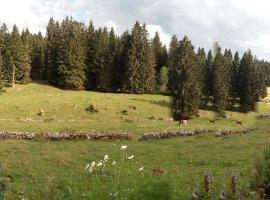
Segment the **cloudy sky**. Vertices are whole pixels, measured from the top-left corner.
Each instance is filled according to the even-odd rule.
[[[186,35],[191,39],[195,47],[203,46],[208,49],[212,47],[213,41],[218,41],[223,48],[229,48],[242,52],[250,48],[259,58],[270,59],[270,0],[165,0],[22,0],[0,0],[1,4],[0,9],[0,23],[6,22],[9,26],[15,23],[21,28],[28,27],[32,32],[36,32],[40,31],[45,33],[48,20],[52,16],[59,20],[63,19],[66,15],[71,15],[76,19],[83,21],[88,23],[91,18],[97,26],[113,26],[120,35],[125,29],[130,29],[137,19],[147,24],[151,36],[158,30],[164,43],[168,44],[172,34],[176,34],[180,38]]]

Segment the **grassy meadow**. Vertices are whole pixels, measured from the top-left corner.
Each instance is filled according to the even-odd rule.
[[[41,84],[33,83],[28,85],[18,85],[14,88],[7,89],[7,93],[0,96],[0,124],[1,130],[44,132],[49,131],[72,131],[111,130],[126,131],[134,134],[134,139],[130,141],[38,141],[4,140],[0,141],[0,177],[8,177],[3,190],[1,186],[0,194],[5,194],[6,199],[112,199],[136,199],[136,194],[148,188],[147,181],[167,181],[174,185],[171,189],[175,199],[191,199],[192,190],[202,185],[202,177],[205,171],[211,172],[214,178],[213,183],[217,192],[229,187],[231,174],[239,171],[241,178],[241,187],[246,187],[255,158],[270,143],[270,120],[255,120],[257,114],[270,112],[270,105],[267,101],[258,103],[258,113],[243,114],[234,112],[227,112],[228,119],[219,119],[215,125],[210,125],[208,121],[215,116],[211,111],[200,110],[201,117],[192,119],[187,126],[179,127],[176,122],[170,121],[169,105],[170,101],[169,97],[160,95],[132,95],[101,93],[81,91],[65,91]],[[221,137],[216,137],[211,134],[200,136],[185,137],[154,141],[137,141],[142,133],[158,130],[189,128],[237,129],[255,125],[257,129],[245,135],[237,135]],[[106,155],[110,156],[106,166],[97,168],[91,173],[84,167],[93,161],[99,162]],[[95,105],[99,111],[98,113],[88,113],[84,109],[91,104]],[[164,175],[156,175],[151,172],[155,168],[159,168],[164,171]],[[41,108],[46,112],[42,117],[38,115]],[[242,120],[243,126],[236,125],[236,120]],[[32,118],[33,122],[25,122],[26,118]],[[124,145],[128,146],[126,150],[119,149]],[[127,110],[127,115],[122,114],[122,110]],[[134,158],[128,159],[132,154]],[[116,160],[116,165],[111,164]],[[143,167],[142,171],[138,170]]]

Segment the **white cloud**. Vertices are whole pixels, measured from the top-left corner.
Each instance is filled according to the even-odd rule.
[[[163,30],[160,25],[156,25],[150,24],[146,26],[147,29],[149,33],[150,38],[153,38],[154,37],[156,32],[158,32],[161,40],[163,44],[165,44],[168,48],[170,41],[171,37],[170,34],[167,33],[163,31]]]
[[[16,23],[21,29],[27,27],[32,31],[36,32],[40,30],[45,33],[48,20],[52,16],[59,20],[63,19],[67,15],[71,15],[76,19],[81,20],[87,23],[92,19],[96,26],[107,26],[116,28],[118,35],[127,29],[131,29],[136,20],[147,24],[151,36],[154,31],[159,31],[162,41],[167,45],[172,34],[176,34],[181,39],[185,34],[191,39],[195,47],[202,46],[209,48],[213,47],[209,39],[210,38],[217,40],[223,48],[230,48],[234,51],[239,50],[241,53],[249,48],[260,58],[270,58],[269,48],[270,44],[270,11],[270,0],[173,0],[169,1],[159,0],[61,0],[1,0],[0,13],[0,23],[5,22],[10,26]]]

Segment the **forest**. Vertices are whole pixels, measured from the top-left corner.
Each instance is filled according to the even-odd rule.
[[[34,81],[43,80],[50,84],[66,90],[91,90],[104,92],[131,93],[137,94],[154,93],[160,93],[169,95],[173,97],[173,106],[172,111],[175,119],[189,118],[196,115],[200,107],[210,107],[223,117],[226,109],[237,109],[242,112],[255,111],[255,103],[268,94],[266,88],[270,81],[270,65],[267,61],[259,60],[248,49],[241,57],[238,52],[234,53],[229,49],[222,50],[216,41],[214,49],[208,51],[201,47],[197,49],[193,46],[192,41],[186,36],[180,40],[173,34],[169,47],[164,46],[157,31],[154,38],[150,38],[146,26],[137,21],[131,31],[127,31],[120,35],[116,34],[113,28],[109,30],[105,27],[96,28],[91,20],[88,26],[81,22],[75,20],[71,17],[67,17],[60,22],[51,18],[48,23],[46,36],[39,34],[32,34],[27,28],[20,32],[15,24],[10,32],[5,24],[2,24],[0,31],[0,74],[2,91],[13,82],[24,84]]]

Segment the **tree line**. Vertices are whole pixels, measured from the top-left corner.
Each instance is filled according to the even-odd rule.
[[[237,51],[234,56],[229,48],[222,51],[217,43],[213,52],[205,52],[204,48],[200,48],[196,51],[190,40],[186,36],[180,41],[176,36],[172,37],[169,48],[162,44],[159,33],[156,33],[154,38],[150,40],[145,24],[135,23],[131,31],[126,31],[121,35],[116,35],[113,27],[109,30],[105,27],[96,28],[92,21],[87,26],[83,23],[68,17],[60,22],[51,18],[47,26],[47,32],[45,37],[40,33],[32,35],[27,28],[20,33],[15,24],[10,32],[5,24],[0,27],[0,73],[1,87],[11,84],[14,73],[16,83],[27,83],[33,80],[45,80],[49,83],[64,89],[81,90],[93,90],[109,92],[121,92],[141,94],[158,92],[173,95],[173,114],[175,119],[196,115],[199,107],[210,106],[223,116],[225,110],[240,105],[240,109],[245,112],[255,109],[254,103],[266,95],[266,85],[269,78],[269,66],[267,62],[256,60],[250,51],[245,52],[241,59]],[[268,69],[268,80],[265,73]]]

